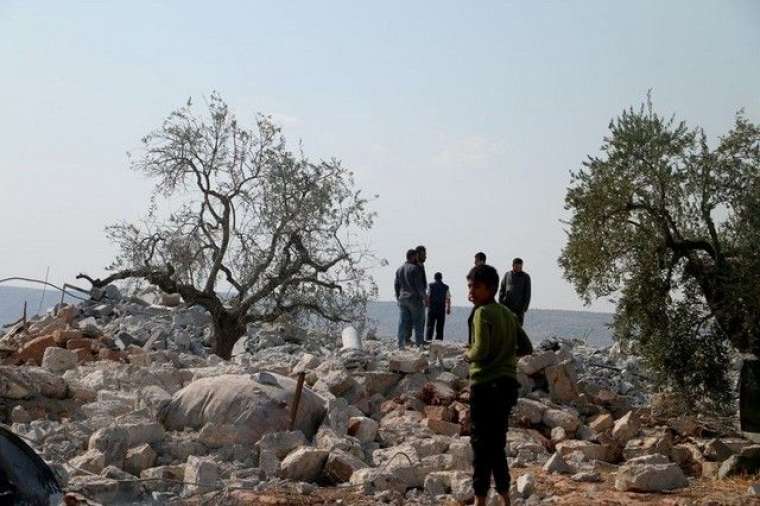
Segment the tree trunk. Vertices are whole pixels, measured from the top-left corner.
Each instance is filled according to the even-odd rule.
[[[740,425],[742,431],[756,434],[760,434],[760,359],[755,358],[744,360],[739,379],[740,407]]]
[[[235,343],[246,333],[247,327],[244,318],[240,318],[235,314],[224,312],[212,317],[214,329],[213,341],[214,343],[214,353],[223,359],[230,360]]]

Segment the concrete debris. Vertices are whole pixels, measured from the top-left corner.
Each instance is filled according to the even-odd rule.
[[[323,485],[351,484],[377,502],[417,505],[472,501],[468,367],[458,343],[432,343],[427,350],[395,350],[395,340],[357,339],[344,349],[340,336],[300,328],[291,321],[248,327],[229,363],[212,354],[211,318],[203,309],[185,307],[179,295],[150,292],[127,298],[113,286],[94,293],[94,300],[77,305],[64,305],[0,337],[0,400],[8,405],[3,419],[62,475],[70,489],[102,503],[173,503],[226,489],[286,489],[306,494]],[[520,396],[510,415],[507,450],[512,468],[531,467],[517,478],[512,500],[519,504],[537,504],[552,497],[537,494],[542,473],[563,473],[576,482],[597,483],[614,474],[618,490],[659,493],[689,485],[686,476],[724,478],[758,469],[758,447],[739,437],[702,438],[704,422],[678,411],[656,426],[651,421],[649,386],[641,377],[642,363],[613,347],[602,350],[590,349],[575,341],[563,341],[518,361]],[[291,430],[296,378],[304,372],[305,382]],[[667,415],[666,395],[658,395],[658,416]]]

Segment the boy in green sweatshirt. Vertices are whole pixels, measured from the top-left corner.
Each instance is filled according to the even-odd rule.
[[[510,479],[505,449],[508,416],[517,399],[519,386],[516,380],[517,360],[517,334],[520,326],[513,312],[495,301],[499,283],[499,275],[494,267],[484,264],[473,268],[467,276],[470,301],[475,305],[471,326],[472,342],[464,357],[470,362],[469,371],[470,375],[471,445],[473,449],[473,486],[476,498],[476,505],[485,505],[492,474],[496,490],[501,496],[505,505],[510,505],[509,494]]]

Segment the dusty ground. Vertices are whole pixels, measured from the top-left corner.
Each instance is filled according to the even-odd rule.
[[[615,506],[619,505],[706,506],[730,505],[735,506],[760,506],[760,499],[747,496],[749,486],[760,481],[760,475],[719,481],[706,479],[693,480],[689,487],[672,493],[656,494],[641,494],[617,491],[614,487],[614,474],[603,474],[605,481],[598,483],[578,483],[566,476],[552,475],[543,472],[540,467],[513,470],[513,480],[527,472],[531,472],[537,480],[537,491],[543,497],[554,496],[554,504],[567,505],[592,505]],[[235,506],[252,505],[300,506],[333,505],[367,506],[377,504],[374,498],[362,495],[354,488],[319,488],[309,495],[302,495],[286,492],[274,492],[258,493],[243,491],[234,491],[227,494],[208,495],[191,504],[200,505],[222,504]],[[453,506],[458,503],[451,502],[443,506]]]

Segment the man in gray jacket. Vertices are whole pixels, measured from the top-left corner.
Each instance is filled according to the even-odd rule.
[[[514,258],[512,266],[512,270],[505,274],[500,286],[498,301],[508,307],[517,317],[522,326],[524,323],[524,316],[529,307],[531,296],[531,280],[529,275],[523,271],[523,260],[520,258]]]
[[[398,332],[398,345],[400,349],[404,348],[407,340],[411,337],[413,326],[414,330],[416,345],[420,347],[424,345],[424,322],[426,288],[425,277],[423,269],[418,263],[418,252],[411,248],[406,255],[406,261],[396,272],[394,286],[395,295],[397,300],[400,314]]]

